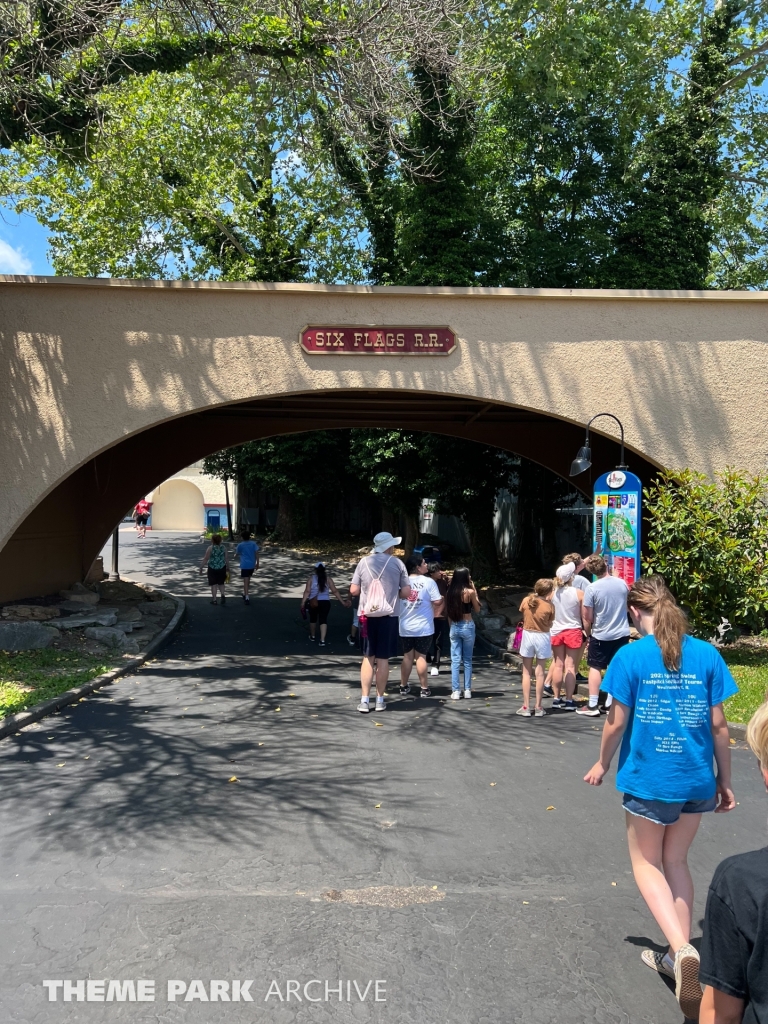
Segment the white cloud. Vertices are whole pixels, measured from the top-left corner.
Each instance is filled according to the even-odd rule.
[[[30,273],[32,269],[32,264],[23,253],[15,249],[6,242],[0,239],[0,273],[5,274],[12,274],[25,275]]]

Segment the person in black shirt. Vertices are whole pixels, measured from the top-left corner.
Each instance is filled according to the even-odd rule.
[[[699,1024],[768,1024],[768,848],[728,857],[717,868],[708,892],[702,941],[699,979],[704,988]],[[768,790],[768,703],[764,703],[753,716],[747,729],[747,740],[758,761]]]

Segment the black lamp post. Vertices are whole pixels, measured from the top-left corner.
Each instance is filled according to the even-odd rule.
[[[624,432],[622,423],[616,416],[610,413],[603,412],[597,414],[591,418],[586,427],[586,432],[585,443],[579,450],[575,458],[572,463],[569,475],[572,477],[580,474],[590,468],[592,464],[589,434],[589,428],[596,419],[602,416],[607,416],[611,418],[618,424],[621,435],[621,459],[620,463],[616,468],[622,470],[628,469],[625,459],[624,438]]]

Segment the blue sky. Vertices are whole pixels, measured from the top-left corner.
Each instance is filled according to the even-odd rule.
[[[30,214],[19,215],[0,207],[0,274],[19,274],[52,275],[54,271],[48,259],[48,231]]]

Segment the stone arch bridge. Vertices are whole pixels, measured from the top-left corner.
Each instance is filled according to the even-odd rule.
[[[531,459],[565,476],[591,415],[608,410],[623,420],[630,467],[647,479],[658,467],[690,467],[711,474],[730,464],[754,471],[764,468],[768,447],[767,390],[768,294],[422,288],[0,277],[0,422],[0,601],[52,592],[82,578],[116,524],[137,499],[179,469],[220,448],[274,434],[347,426],[398,426],[458,436],[496,445]],[[306,353],[298,339],[307,324],[324,330],[353,325],[449,326],[458,340],[450,355],[422,349],[409,354]],[[594,474],[617,464],[619,451],[611,420],[601,419],[593,433]],[[577,483],[589,489],[587,473]]]

